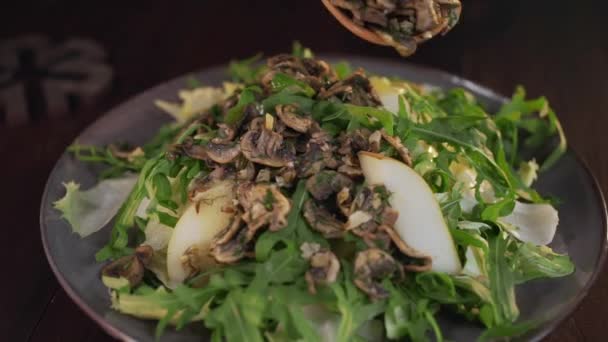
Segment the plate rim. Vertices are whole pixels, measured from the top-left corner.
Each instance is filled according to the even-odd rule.
[[[604,268],[608,254],[608,212],[605,197],[599,181],[589,166],[588,162],[572,147],[568,146],[566,153],[571,154],[582,167],[591,183],[598,205],[602,211],[601,219],[602,223],[601,231],[604,238],[601,241],[600,251],[596,261],[596,266],[586,285],[574,296],[574,303],[570,309],[561,311],[555,319],[540,325],[531,340],[538,341],[543,339],[574,314],[580,306],[599,277],[600,271]],[[47,178],[41,198],[39,213],[40,234],[46,259],[55,277],[68,296],[80,309],[109,335],[123,341],[136,341],[129,334],[112,325],[83,300],[70,285],[58,268],[51,256],[45,231],[49,230],[44,221],[44,204],[47,202],[50,182],[57,170],[62,158],[66,153],[65,149],[54,165]],[[456,86],[463,86],[474,89],[478,92],[504,101],[508,98],[481,84],[453,74],[434,68],[409,62],[398,62],[386,58],[357,55],[333,54],[321,54],[320,58],[331,60],[357,60],[388,65],[394,68],[400,68],[405,64],[412,70],[435,75],[443,79],[449,80]],[[90,131],[94,131],[103,121],[108,120],[112,113],[121,109],[132,105],[149,97],[151,93],[165,87],[171,87],[178,82],[205,72],[209,73],[221,70],[226,70],[227,64],[216,64],[186,73],[162,82],[132,96],[112,107],[78,133],[75,141]]]

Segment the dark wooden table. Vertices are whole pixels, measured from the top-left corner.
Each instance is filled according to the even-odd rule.
[[[0,260],[4,263],[0,285],[0,339],[8,341],[92,341],[111,340],[68,297],[58,284],[46,261],[39,236],[38,207],[45,181],[56,159],[81,130],[114,105],[158,83],[187,72],[223,62],[232,57],[244,57],[260,51],[270,54],[289,49],[292,40],[298,39],[318,52],[337,52],[398,58],[391,50],[368,45],[352,37],[329,16],[317,0],[299,1],[124,1],[120,2],[57,0],[4,1],[0,7],[0,40],[31,32],[41,32],[59,41],[75,36],[94,38],[107,49],[116,75],[110,93],[95,104],[60,118],[36,117],[30,124],[13,127],[0,123],[0,180],[1,236]],[[531,96],[547,95],[560,116],[572,147],[586,159],[597,176],[604,190],[608,188],[608,156],[602,148],[608,123],[608,41],[604,34],[608,2],[543,0],[464,0],[464,17],[461,25],[448,36],[429,43],[410,61],[442,69],[471,79],[508,95],[517,84],[524,84]],[[578,310],[546,340],[553,341],[604,341],[608,306],[608,272],[603,272]],[[499,16],[492,13],[501,7],[505,7]]]

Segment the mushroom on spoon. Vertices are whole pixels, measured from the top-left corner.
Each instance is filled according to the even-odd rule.
[[[455,26],[459,19],[462,7],[460,0],[428,0],[382,1],[364,0],[356,2],[345,0],[322,0],[323,4],[340,23],[355,35],[371,43],[386,46],[392,46],[404,57],[411,55],[416,51],[417,45],[434,37],[439,34],[445,34]]]

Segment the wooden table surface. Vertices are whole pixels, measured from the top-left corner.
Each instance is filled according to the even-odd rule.
[[[230,58],[248,56],[259,51],[271,54],[289,49],[292,40],[298,39],[318,53],[331,52],[378,56],[399,59],[391,50],[372,46],[354,38],[332,19],[317,0],[299,1],[184,1],[126,1],[23,0],[4,2],[0,7],[0,41],[26,33],[40,32],[60,41],[76,36],[93,38],[108,50],[115,77],[110,93],[94,105],[60,118],[37,117],[31,124],[10,127],[0,122],[0,158],[2,162],[0,200],[2,230],[0,260],[5,263],[0,288],[0,339],[10,341],[105,341],[111,339],[69,299],[57,282],[46,261],[39,236],[38,209],[45,181],[56,159],[81,130],[113,106],[158,83],[190,71],[225,62]],[[464,16],[461,24],[449,35],[426,44],[410,62],[427,65],[469,78],[505,94],[510,94],[517,84],[524,84],[531,96],[547,95],[561,119],[571,146],[585,158],[598,178],[604,190],[608,189],[608,156],[602,149],[608,124],[608,41],[604,34],[608,1],[513,0],[464,0]],[[605,267],[589,294],[575,313],[548,337],[548,341],[604,341],[608,306],[608,267]],[[504,7],[499,15],[492,14]]]

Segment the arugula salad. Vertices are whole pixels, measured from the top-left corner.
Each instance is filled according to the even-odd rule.
[[[559,121],[545,98],[527,99],[521,86],[497,113],[488,113],[466,89],[442,90],[385,75],[371,75],[344,62],[330,65],[296,43],[291,54],[274,55],[261,64],[260,56],[229,64],[230,81],[219,87],[208,87],[193,79],[179,93],[180,103],[158,100],[155,104],[174,119],[143,146],[130,146],[119,142],[103,147],[74,144],[68,150],[80,161],[106,165],[97,185],[85,191],[74,181],[65,183],[66,195],[54,204],[78,235],[85,237],[113,222],[107,245],[96,253],[97,261],[106,263],[99,278],[109,289],[114,310],[145,319],[158,320],[156,335],[194,323],[206,326],[214,341],[315,341],[444,340],[438,314],[449,313],[486,329],[481,339],[518,336],[536,323],[519,321],[515,286],[539,278],[565,277],[575,270],[570,258],[549,248],[559,222],[555,200],[533,190],[534,181],[556,162],[567,146]]]

